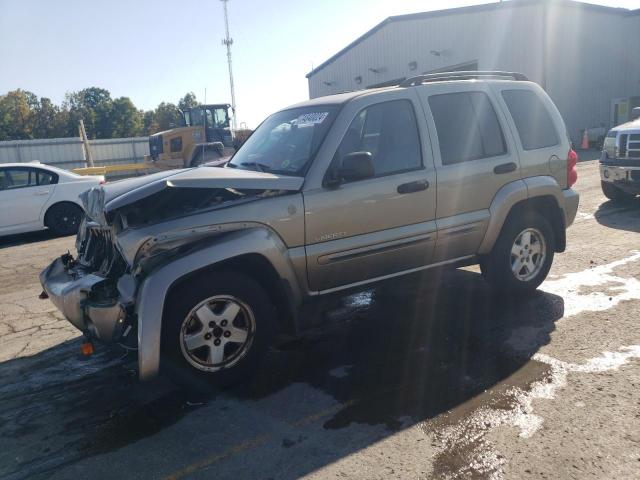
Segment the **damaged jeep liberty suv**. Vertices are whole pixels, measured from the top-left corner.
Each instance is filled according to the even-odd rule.
[[[571,187],[577,181],[576,160],[561,116],[545,91],[516,72],[473,72],[424,75],[408,79],[397,86],[340,94],[302,102],[269,116],[223,168],[206,166],[164,172],[103,185],[82,194],[86,215],[76,240],[77,258],[63,254],[40,274],[43,292],[88,339],[137,347],[140,379],[154,378],[163,368],[223,383],[241,378],[256,366],[272,341],[277,337],[297,335],[322,326],[323,315],[304,315],[305,308],[320,296],[435,267],[479,264],[486,282],[503,291],[521,293],[535,290],[547,276],[555,253],[565,251],[566,230],[576,215],[579,196]]]

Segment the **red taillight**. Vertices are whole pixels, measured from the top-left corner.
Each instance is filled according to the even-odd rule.
[[[578,176],[576,166],[579,159],[577,153],[572,149],[570,149],[567,159],[567,187],[571,187],[577,182]]]

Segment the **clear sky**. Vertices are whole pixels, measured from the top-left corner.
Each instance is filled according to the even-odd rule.
[[[230,102],[226,52],[221,40],[224,36],[222,5],[219,0],[0,0],[0,95],[15,88],[24,88],[60,104],[66,92],[93,86],[109,89],[113,97],[129,96],[138,108],[152,109],[161,101],[175,102],[188,91],[193,91],[202,102],[206,87],[208,103]],[[474,0],[229,0],[230,33],[234,40],[233,54],[238,120],[253,127],[274,110],[308,98],[308,88],[305,74],[388,16],[490,2]],[[640,8],[640,0],[594,0],[590,3],[629,8]]]

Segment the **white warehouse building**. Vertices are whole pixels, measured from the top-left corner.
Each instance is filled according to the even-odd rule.
[[[565,0],[512,0],[503,2],[391,17],[386,19],[307,74],[310,98],[348,91],[397,84],[406,78],[419,74],[463,70],[495,70],[519,72],[541,85],[551,97],[564,117],[570,136],[578,145],[585,128],[610,127],[628,119],[630,109],[640,103],[640,11],[600,6]]]

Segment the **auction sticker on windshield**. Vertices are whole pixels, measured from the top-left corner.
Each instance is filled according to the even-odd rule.
[[[318,124],[322,123],[325,119],[328,116],[329,112],[315,112],[301,115],[296,119],[295,124],[299,126],[303,125]]]

